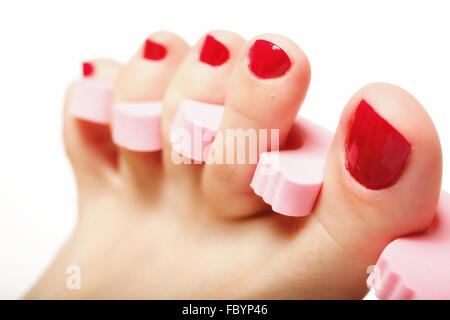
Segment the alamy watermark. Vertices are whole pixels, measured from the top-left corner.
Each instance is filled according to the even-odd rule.
[[[173,163],[177,165],[186,164],[200,164],[204,162],[207,164],[257,164],[259,159],[259,155],[268,151],[279,151],[279,129],[255,129],[251,128],[245,130],[241,128],[233,129],[226,129],[224,133],[220,131],[216,133],[210,130],[204,129],[199,125],[195,125],[193,132],[183,128],[179,128],[171,132],[170,140],[173,146],[171,157]],[[270,159],[271,164],[276,167],[278,164],[278,152],[272,152]],[[191,155],[185,157],[182,155]]]
[[[66,281],[66,287],[70,290],[80,290],[81,288],[81,268],[77,265],[69,265],[66,270],[66,273],[69,275]]]

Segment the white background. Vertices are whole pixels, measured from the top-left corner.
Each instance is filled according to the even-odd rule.
[[[413,93],[426,108],[435,122],[441,137],[444,154],[444,188],[450,189],[450,105],[449,101],[450,83],[450,7],[447,1],[242,1],[167,1],[54,1],[0,1],[0,229],[0,298],[19,298],[32,284],[67,237],[74,224],[76,200],[73,175],[64,154],[61,136],[61,103],[66,84],[80,74],[80,61],[105,56],[124,62],[132,55],[148,34],[160,29],[167,29],[179,34],[192,44],[203,34],[212,29],[226,29],[242,34],[246,39],[265,32],[278,33],[290,37],[304,49],[312,63],[312,80],[310,90],[301,112],[307,117],[332,130],[336,127],[341,110],[351,95],[360,87],[375,80],[394,83]]]

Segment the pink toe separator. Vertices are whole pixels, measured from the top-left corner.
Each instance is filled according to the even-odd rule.
[[[288,216],[305,216],[311,213],[321,189],[326,158],[332,139],[331,133],[307,120],[302,118],[297,118],[294,123],[287,139],[286,147],[291,150],[274,151],[262,153],[252,180],[251,186],[256,194],[262,197],[264,201],[272,206],[273,211]]]
[[[116,104],[113,108],[113,122],[112,131],[113,141],[120,146],[130,150],[142,152],[149,152],[161,150],[162,145],[161,141],[160,126],[160,121],[162,106],[161,101],[154,101],[150,102],[125,102]]]
[[[374,290],[379,299],[450,299],[450,195],[442,190],[435,217],[429,229],[424,233],[399,238],[390,243],[383,251],[376,265],[373,269],[368,279],[368,286]]]
[[[80,119],[101,124],[108,124],[110,120],[112,100],[113,96],[113,90],[112,86],[90,79],[80,79],[73,84],[70,101],[68,107],[68,113],[73,116]]]
[[[179,107],[172,124],[170,134],[170,139],[173,149],[180,154],[199,163],[205,162],[207,158],[208,152],[216,134],[220,124],[224,109],[223,105],[212,104],[191,100],[181,100]]]
[[[323,171],[326,157],[332,138],[331,133],[307,120],[298,117],[294,123],[286,143],[287,150],[266,152],[261,154],[251,185],[255,193],[262,197],[264,201],[271,205],[273,210],[278,213],[290,216],[304,216],[310,214],[320,192],[323,179]],[[171,140],[173,149],[182,155],[200,163],[206,161],[209,150],[219,127],[224,109],[222,105],[218,105],[189,100],[185,100],[181,102],[171,128]]]

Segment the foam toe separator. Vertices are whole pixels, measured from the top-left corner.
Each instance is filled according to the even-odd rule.
[[[378,298],[392,300],[417,299],[450,300],[450,195],[442,190],[434,219],[430,227],[426,232],[398,238],[389,244],[382,253],[376,265],[373,269],[367,281],[369,287],[374,289]]]
[[[297,217],[309,215],[314,207],[322,186],[324,168],[327,155],[332,139],[332,134],[326,130],[303,118],[296,118],[286,142],[287,150],[266,152],[262,153],[252,180],[251,186],[256,194],[262,197],[264,201],[272,206],[273,211],[284,215]]]
[[[207,158],[208,152],[219,127],[222,117],[224,109],[223,105],[212,104],[208,103],[191,100],[182,100],[180,104],[172,124],[170,132],[170,138],[173,149],[180,154],[199,163],[205,162]]]
[[[117,145],[130,150],[141,152],[151,152],[161,150],[162,146],[160,128],[160,122],[162,107],[162,102],[158,101],[152,101],[148,102],[125,102],[116,104],[113,108],[113,121],[112,132],[113,140]]]
[[[75,82],[72,87],[71,96],[68,107],[68,113],[72,116],[83,120],[101,124],[108,124],[110,120],[113,95],[113,87],[91,79],[82,79]]]

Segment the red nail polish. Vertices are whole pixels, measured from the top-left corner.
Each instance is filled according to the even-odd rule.
[[[164,58],[166,56],[167,52],[166,48],[162,45],[151,40],[147,39],[145,42],[143,50],[143,58],[150,60],[160,60]]]
[[[209,64],[213,66],[217,66],[221,65],[226,62],[229,58],[229,51],[225,45],[224,45],[213,37],[208,34],[205,39],[201,50],[200,57],[200,61]]]
[[[400,175],[410,151],[411,147],[410,143],[391,125],[383,118],[363,99],[357,108],[349,134],[346,147],[346,165],[347,169],[356,180],[361,184],[370,189],[382,189],[390,186],[396,182]]]
[[[89,77],[93,75],[94,71],[94,67],[92,63],[88,62],[84,62],[82,65],[83,76],[85,77]]]
[[[256,40],[249,51],[249,68],[253,74],[262,79],[275,78],[282,76],[288,71],[291,65],[291,62],[287,54],[280,47],[273,43],[265,40]]]

